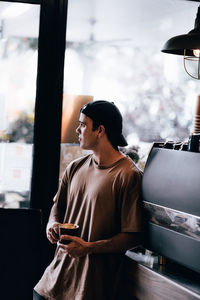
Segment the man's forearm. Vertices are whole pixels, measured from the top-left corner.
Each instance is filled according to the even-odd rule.
[[[62,216],[60,216],[60,214],[57,208],[57,206],[54,202],[54,205],[52,206],[48,221],[47,228],[48,228],[52,226],[52,224],[57,223],[61,223],[62,221]]]
[[[141,233],[120,233],[109,239],[96,241],[94,242],[89,242],[89,254],[96,253],[120,253],[125,252],[129,249],[130,249],[139,245],[141,241]]]
[[[54,204],[51,210],[48,222],[46,228],[46,234],[49,241],[54,244],[58,242],[59,238],[59,225],[62,221],[62,219],[58,213],[57,207],[55,203]]]

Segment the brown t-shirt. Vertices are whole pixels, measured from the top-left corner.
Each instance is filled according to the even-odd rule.
[[[142,173],[139,171],[130,158],[125,157],[110,166],[104,167],[98,166],[95,162],[92,155],[88,155],[73,162],[68,166],[61,182],[58,192],[53,200],[60,211],[64,212],[59,222],[77,223],[80,228],[80,237],[87,241],[96,241],[110,238],[121,232],[137,232],[141,230],[141,210],[139,201]],[[70,258],[68,255],[57,249],[55,256],[51,264],[49,265],[35,289],[39,294],[50,300],[100,300],[113,299],[114,291],[119,274],[123,254],[94,254],[79,258]]]

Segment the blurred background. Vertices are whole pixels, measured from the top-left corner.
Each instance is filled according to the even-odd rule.
[[[198,81],[188,76],[183,69],[183,56],[167,55],[161,52],[164,43],[173,36],[186,33],[193,29],[198,3],[194,1],[171,0],[69,0],[68,11],[64,74],[62,135],[60,177],[68,161],[86,153],[78,147],[75,131],[80,106],[89,101],[103,99],[115,102],[121,111],[124,119],[123,131],[130,145],[123,151],[132,153],[132,157],[139,166],[143,168],[149,150],[153,141],[186,141],[193,128],[193,119],[200,88]],[[29,207],[29,200],[32,166],[34,117],[37,71],[39,20],[40,14],[39,5],[12,3],[0,1],[0,80],[1,84],[0,95],[0,207]]]

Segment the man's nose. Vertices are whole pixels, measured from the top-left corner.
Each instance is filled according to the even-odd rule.
[[[76,129],[76,133],[80,133],[80,124]]]

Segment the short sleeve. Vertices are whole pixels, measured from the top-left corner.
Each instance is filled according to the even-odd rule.
[[[60,183],[59,186],[58,190],[54,198],[53,199],[54,204],[51,211],[51,216],[60,222],[62,222],[64,217],[67,205],[67,193],[68,185],[67,174],[67,170],[66,170]]]
[[[68,192],[68,187],[70,184],[71,179],[79,166],[89,157],[89,155],[82,158],[80,158],[73,161],[69,163],[69,164],[66,168],[62,178],[60,182],[58,190],[54,198],[53,197],[54,207],[55,216],[59,218],[59,220],[63,220],[65,214],[67,209],[67,204],[68,198],[67,200]]]
[[[68,170],[67,167],[62,178],[60,182],[58,190],[54,198],[53,197],[53,202],[64,201],[62,200],[66,199],[67,190],[68,182]]]

